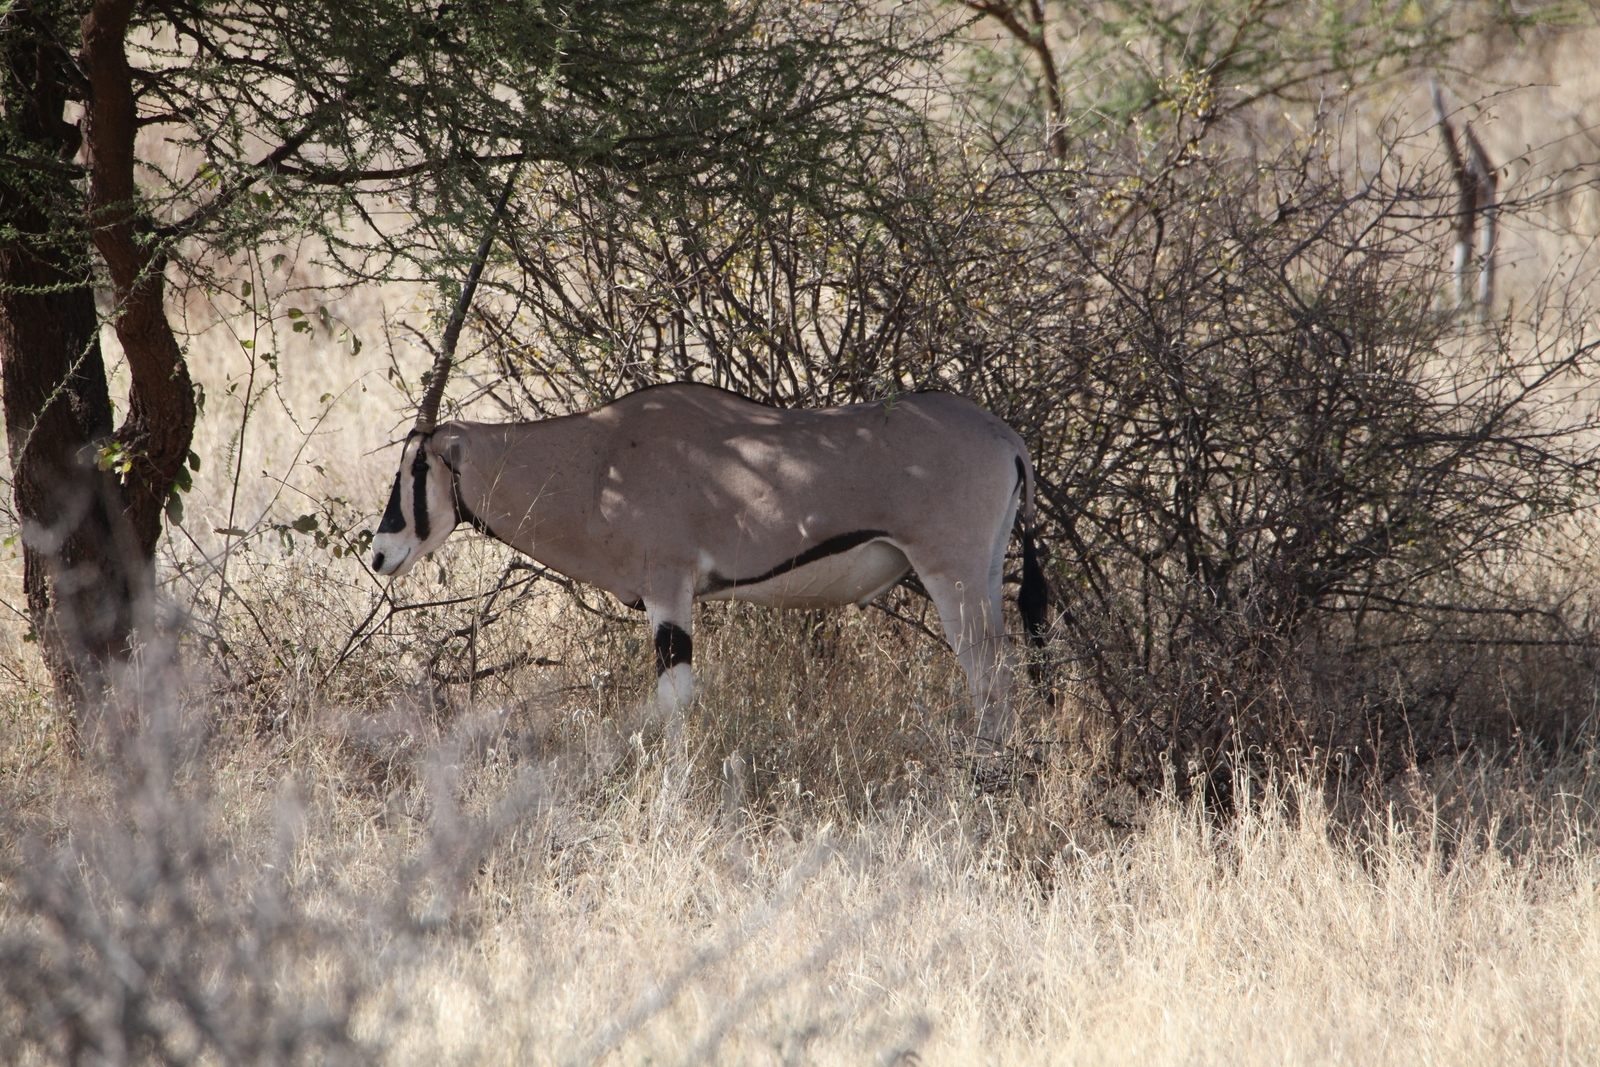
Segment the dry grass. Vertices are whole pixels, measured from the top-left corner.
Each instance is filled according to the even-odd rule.
[[[681,758],[642,711],[651,654],[641,626],[584,612],[545,579],[502,595],[516,607],[475,639],[440,639],[470,621],[505,573],[505,550],[464,534],[401,589],[405,604],[467,596],[463,604],[390,613],[379,586],[354,560],[263,534],[232,554],[221,607],[218,559],[192,564],[193,623],[175,675],[153,654],[116,724],[146,723],[106,754],[75,765],[62,756],[40,673],[14,634],[0,635],[0,658],[18,674],[0,698],[0,1062],[535,1063],[1588,1063],[1600,1058],[1600,793],[1594,739],[1570,741],[1561,752],[1486,753],[1414,769],[1381,786],[1238,781],[1235,819],[1107,788],[1072,710],[1027,709],[1028,730],[1058,740],[1047,764],[976,770],[1008,791],[983,793],[947,741],[964,688],[948,650],[912,627],[869,613],[777,614],[731,604],[702,609],[695,634],[702,692]],[[493,674],[471,687],[437,680],[531,654],[560,662]],[[291,455],[296,437],[263,417],[261,447]],[[188,521],[222,525],[215,486]],[[271,513],[261,478],[248,505],[282,523],[298,509]]]
[[[209,1062],[594,1063],[1592,1062],[1600,1052],[1600,789],[1592,743],[1551,761],[1503,757],[1409,772],[1381,794],[1328,796],[1297,781],[1237,784],[1255,791],[1237,819],[1218,824],[1199,809],[1106,794],[1076,746],[1005,795],[982,795],[936,735],[957,678],[937,652],[868,616],[776,616],[736,607],[702,620],[709,673],[683,760],[631,710],[631,694],[573,682],[602,662],[619,676],[643,668],[625,630],[553,609],[539,634],[574,664],[516,678],[517,704],[447,686],[438,704],[398,680],[369,704],[304,695],[294,713],[266,729],[196,683],[180,701],[145,678],[141,729],[110,759],[63,763],[31,707],[13,692],[0,731],[0,795],[7,813],[0,906],[0,1046],[13,1063],[65,1060],[75,1017],[86,1049],[107,1034],[161,1048]]]

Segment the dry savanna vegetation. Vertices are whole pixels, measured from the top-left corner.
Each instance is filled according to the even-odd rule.
[[[675,3],[410,5],[374,0],[276,7],[0,2],[0,343],[9,454],[0,647],[0,1061],[19,1064],[1592,1063],[1600,1059],[1600,458],[1593,241],[1600,228],[1594,14],[1586,5],[1207,3]],[[679,728],[654,710],[653,645],[638,613],[465,528],[400,581],[369,570],[370,544],[411,416],[442,365],[447,416],[525,420],[580,410],[659,380],[708,381],[784,407],[851,402],[927,387],[963,391],[1013,424],[1032,450],[1052,623],[1045,648],[1022,652],[1015,745],[975,753],[965,681],[915,581],[860,609],[782,612],[725,602],[695,608],[696,699]]]

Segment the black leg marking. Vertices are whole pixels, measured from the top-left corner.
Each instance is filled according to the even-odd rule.
[[[657,675],[662,674],[676,665],[690,663],[692,659],[692,640],[689,634],[675,623],[665,622],[658,626],[655,633],[655,651]]]
[[[376,533],[394,533],[403,530],[405,526],[405,522],[400,502],[401,482],[401,474],[397,471],[389,500]]]
[[[414,536],[420,541],[426,540],[430,533],[430,522],[427,507],[427,480],[429,469],[427,458],[426,441],[420,443],[412,465],[413,485]]]

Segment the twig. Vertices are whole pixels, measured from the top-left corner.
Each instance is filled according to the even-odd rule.
[[[467,672],[459,672],[446,675],[433,674],[433,682],[442,685],[453,685],[472,684],[482,680],[526,666],[566,666],[564,661],[525,653],[521,653],[504,663]]]

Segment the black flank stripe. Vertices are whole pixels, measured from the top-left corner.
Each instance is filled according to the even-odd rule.
[[[885,530],[859,530],[831,537],[761,574],[751,577],[733,580],[723,579],[714,575],[710,576],[710,591],[762,583],[832,555],[848,551],[870,541],[889,536]]]
[[[430,533],[430,521],[427,509],[427,478],[429,470],[426,448],[426,440],[421,440],[412,467],[414,483],[413,487],[414,535],[420,541],[426,540]]]

